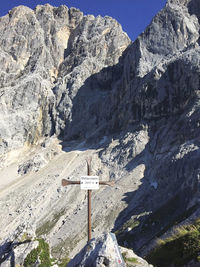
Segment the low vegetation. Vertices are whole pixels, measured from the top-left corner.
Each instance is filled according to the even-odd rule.
[[[122,256],[125,262],[127,267],[130,266],[132,266],[131,263],[138,263],[138,262],[137,258],[132,257],[128,257],[126,252],[124,252],[123,251]]]
[[[24,261],[24,267],[32,267],[36,266],[36,263],[37,261],[38,263],[37,267],[38,266],[43,267],[49,267],[54,265],[55,264],[59,267],[64,267],[69,263],[70,259],[66,256],[66,257],[61,259],[51,258],[49,246],[43,239],[36,239],[38,242],[39,243],[37,248],[34,249],[29,253]]]
[[[193,224],[184,226],[178,228],[175,234],[168,238],[163,240],[159,240],[156,248],[152,250],[146,258],[146,260],[155,266],[160,267],[167,267],[172,265],[176,267],[180,267],[186,264],[192,260],[199,262],[200,260],[200,219]],[[199,265],[200,267],[200,262]]]
[[[48,267],[52,266],[53,261],[54,261],[50,256],[50,252],[48,243],[47,243],[42,239],[37,239],[37,240],[39,243],[38,247],[34,249],[29,253],[24,261],[24,266],[27,267],[31,267],[36,265],[34,264],[38,261],[39,262],[39,266],[44,267]]]

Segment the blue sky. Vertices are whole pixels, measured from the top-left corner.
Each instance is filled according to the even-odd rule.
[[[116,19],[122,25],[123,29],[129,36],[134,41],[137,37],[146,27],[151,21],[154,15],[161,9],[165,6],[167,0],[64,0],[39,0],[35,1],[29,0],[3,0],[1,3],[0,16],[6,15],[9,10],[16,6],[21,5],[25,5],[34,8],[36,5],[48,3],[54,6],[59,6],[63,4],[67,5],[69,7],[77,7],[86,14],[92,14],[96,16],[100,14],[103,16],[108,15]]]

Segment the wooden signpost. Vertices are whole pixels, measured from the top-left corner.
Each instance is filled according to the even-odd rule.
[[[80,180],[81,181],[74,181],[63,179],[62,180],[62,186],[73,185],[80,185],[82,190],[87,190],[88,192],[88,243],[91,239],[91,200],[91,196],[92,190],[96,190],[99,189],[99,185],[105,185],[112,186],[114,185],[114,181],[99,181],[99,177],[97,176],[90,176],[91,172],[91,159],[89,160],[87,160],[87,176],[82,176]]]

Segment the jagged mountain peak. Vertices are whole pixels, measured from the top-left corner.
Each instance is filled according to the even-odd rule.
[[[113,18],[105,17],[83,16],[83,13],[74,8],[69,9],[63,6],[57,8],[49,5],[44,6],[37,6],[35,10],[22,6],[15,8],[6,16],[2,17],[0,26],[2,34],[0,42],[1,50],[1,85],[2,99],[7,98],[11,103],[12,109],[8,108],[7,100],[0,103],[4,111],[2,115],[7,117],[7,123],[14,120],[15,115],[20,118],[16,126],[18,134],[17,138],[12,130],[5,129],[6,122],[2,128],[1,133],[3,152],[6,146],[8,150],[22,146],[26,143],[34,143],[40,137],[46,134],[50,135],[54,133],[54,124],[50,122],[58,119],[48,117],[56,112],[50,110],[56,102],[54,92],[58,91],[55,85],[59,79],[59,83],[68,85],[67,90],[72,91],[75,95],[77,90],[88,77],[104,68],[117,63],[119,58],[122,53],[130,43],[130,39],[122,30],[120,25]],[[57,98],[59,114],[60,99],[59,99],[62,94],[60,91]],[[23,104],[19,103],[23,94],[25,100]],[[64,115],[64,121],[66,121],[68,115]],[[67,83],[61,79],[69,80]],[[76,86],[76,90],[71,88]]]
[[[172,6],[178,8],[178,7],[182,9],[186,8],[191,15],[195,15],[198,19],[199,21],[200,19],[200,15],[199,17],[200,9],[200,2],[197,0],[168,0],[167,5],[174,5]]]

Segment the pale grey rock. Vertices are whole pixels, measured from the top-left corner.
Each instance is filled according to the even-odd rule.
[[[60,132],[58,125],[61,125],[61,130],[62,136],[66,139],[86,138],[94,141],[98,136],[107,135],[117,131],[123,127],[126,128],[135,123],[143,119],[147,120],[173,114],[184,107],[193,96],[199,87],[199,23],[197,17],[191,14],[186,6],[168,5],[158,13],[144,32],[135,42],[128,47],[117,65],[103,70],[89,78],[84,85],[79,84],[80,88],[78,92],[71,103],[69,95],[71,95],[70,91],[62,96],[66,99],[68,98],[65,112],[56,122],[57,131]],[[58,109],[64,111],[64,106],[58,106]],[[68,118],[64,124],[62,117]],[[84,109],[84,117],[80,116]],[[60,91],[56,88],[56,95]],[[78,84],[79,83],[78,76],[76,76]],[[78,72],[82,73],[82,69]]]
[[[117,89],[113,93],[111,98],[116,109],[111,123],[112,127],[120,127],[123,125],[126,127],[132,123],[145,119],[157,118],[171,114],[183,108],[199,88],[199,25],[197,17],[189,14],[188,9],[182,6],[172,6],[167,6],[156,15],[149,26],[127,50],[121,62],[123,70],[123,73],[116,85]]]
[[[89,266],[93,267],[98,266],[98,267],[109,266],[111,267],[118,266],[118,264],[117,260],[119,257],[115,250],[115,244],[112,239],[110,235],[111,234],[105,234],[103,235],[90,241],[90,243],[88,244],[69,262],[67,266],[71,267],[80,266]],[[120,263],[119,266],[125,266],[124,262],[121,261],[121,265]]]
[[[27,161],[20,165],[19,164],[18,170],[18,174],[22,175],[26,174],[30,172],[38,172],[40,168],[44,167],[47,163],[47,161],[42,157],[40,156],[42,155],[35,155],[37,156],[33,156],[35,157]]]
[[[115,234],[108,233],[104,234],[96,238],[91,240],[89,244],[88,244],[69,262],[67,266],[70,267],[82,267],[86,266],[91,267],[102,267],[106,266],[113,267],[127,266],[128,263],[129,266],[142,267],[153,267],[150,265],[143,259],[137,256],[133,251],[123,247],[119,247],[115,238]],[[130,261],[134,259],[134,264]],[[123,257],[122,254],[120,254],[123,253]]]
[[[1,152],[6,151],[10,148],[17,148],[25,144],[35,144],[41,136],[55,134],[63,136],[65,139],[90,137],[95,132],[101,134],[109,134],[107,123],[111,132],[123,125],[127,125],[142,118],[148,119],[173,112],[184,106],[198,86],[198,65],[199,51],[198,47],[199,33],[199,24],[196,15],[191,13],[190,9],[197,4],[192,0],[185,6],[169,1],[166,7],[154,18],[152,22],[142,35],[128,48],[124,56],[115,68],[120,56],[130,42],[127,36],[122,32],[121,27],[116,21],[108,17],[85,16],[78,10],[65,7],[54,8],[49,5],[39,6],[34,10],[21,6],[14,9],[8,15],[1,18],[1,28],[3,33],[1,37],[2,57],[2,67],[1,120],[3,121],[1,129]],[[174,85],[172,73],[178,73],[186,72],[187,76],[182,78],[178,84]],[[182,98],[175,94],[179,86],[183,87]],[[83,109],[85,119],[79,120]],[[130,88],[138,88],[133,90],[130,97]],[[175,104],[177,97],[180,103]],[[169,88],[174,88],[171,93]],[[128,107],[128,112],[123,112]],[[23,97],[23,103],[19,102]],[[192,89],[187,90],[188,86]]]
[[[141,267],[152,267],[154,266],[150,264],[142,258],[137,255],[133,252],[134,251],[123,247],[120,247],[121,251],[123,254],[125,258],[126,263],[128,266]],[[130,259],[134,259],[134,263],[128,260]]]
[[[1,108],[0,119],[2,121],[0,133],[0,149],[2,153],[24,146],[37,143],[41,136],[52,135],[53,133],[60,134],[64,129],[71,117],[72,101],[78,90],[84,83],[86,79],[103,68],[117,63],[120,56],[130,42],[129,38],[122,30],[120,25],[113,19],[109,17],[103,18],[99,16],[96,18],[90,15],[84,16],[78,9],[61,6],[56,8],[47,4],[44,6],[38,6],[33,10],[24,6],[20,6],[13,9],[5,16],[0,19],[0,29],[1,31],[0,44],[1,51],[0,58],[1,67],[0,72],[1,97],[0,106]]]
[[[5,241],[0,243],[0,265],[3,267],[7,267],[21,265],[24,261],[26,257],[32,250],[38,246],[38,241],[34,241],[35,235],[35,229],[27,223],[26,224],[22,224],[17,227],[14,233],[10,233],[10,236],[7,236],[7,239],[5,243]]]
[[[10,159],[8,152],[23,146],[28,150],[39,142],[39,152],[47,162],[52,161],[36,173],[28,173],[26,178],[0,195],[2,236],[4,240],[8,233],[12,234],[21,222],[29,221],[37,228],[52,221],[55,223],[45,233],[56,256],[67,254],[73,257],[86,243],[86,219],[87,207],[84,192],[80,192],[78,187],[60,189],[61,178],[76,179],[86,174],[85,160],[88,156],[93,155],[93,173],[103,178],[116,180],[116,186],[103,188],[94,194],[93,203],[95,208],[93,212],[94,227],[93,234],[97,236],[104,231],[118,230],[118,241],[140,254],[144,253],[154,238],[160,235],[176,221],[180,221],[186,216],[190,217],[198,211],[200,196],[199,192],[200,170],[199,166],[200,148],[200,95],[199,91],[200,77],[199,19],[199,0],[183,1],[169,0],[165,8],[158,13],[144,32],[132,43],[116,21],[108,17],[85,16],[78,10],[65,7],[54,8],[49,5],[39,6],[34,10],[22,6],[12,10],[9,14],[0,19],[1,36],[0,41],[1,82],[0,97],[0,137],[1,167],[6,169]],[[61,140],[63,152],[56,157],[48,149],[48,138],[53,134]],[[34,158],[34,155],[23,157],[17,167]],[[11,171],[11,177],[17,168]]]
[[[116,21],[109,17],[102,18],[101,15],[95,18],[92,16],[86,16],[81,22],[74,32],[69,42],[69,47],[66,51],[66,57],[60,68],[60,79],[53,90],[56,96],[56,113],[54,118],[55,122],[55,130],[56,134],[60,134],[66,139],[74,139],[86,137],[100,127],[104,122],[100,121],[103,116],[102,111],[103,108],[102,101],[108,102],[106,91],[110,91],[112,88],[108,85],[105,89],[101,85],[101,81],[106,80],[111,78],[109,73],[101,74],[97,74],[103,69],[118,63],[119,58],[124,50],[129,45],[130,41],[125,33],[123,33],[120,25]],[[84,117],[80,121],[80,114],[84,109]],[[104,108],[105,117],[107,112]]]
[[[26,241],[21,242],[14,242],[9,244],[11,245],[7,247],[8,253],[6,254],[4,249],[4,251],[3,255],[0,255],[1,256],[0,260],[1,264],[2,267],[7,267],[21,265],[19,264],[23,263],[27,255],[34,249],[38,247],[38,241],[30,241],[24,242]],[[3,262],[1,261],[2,259],[3,261]]]

